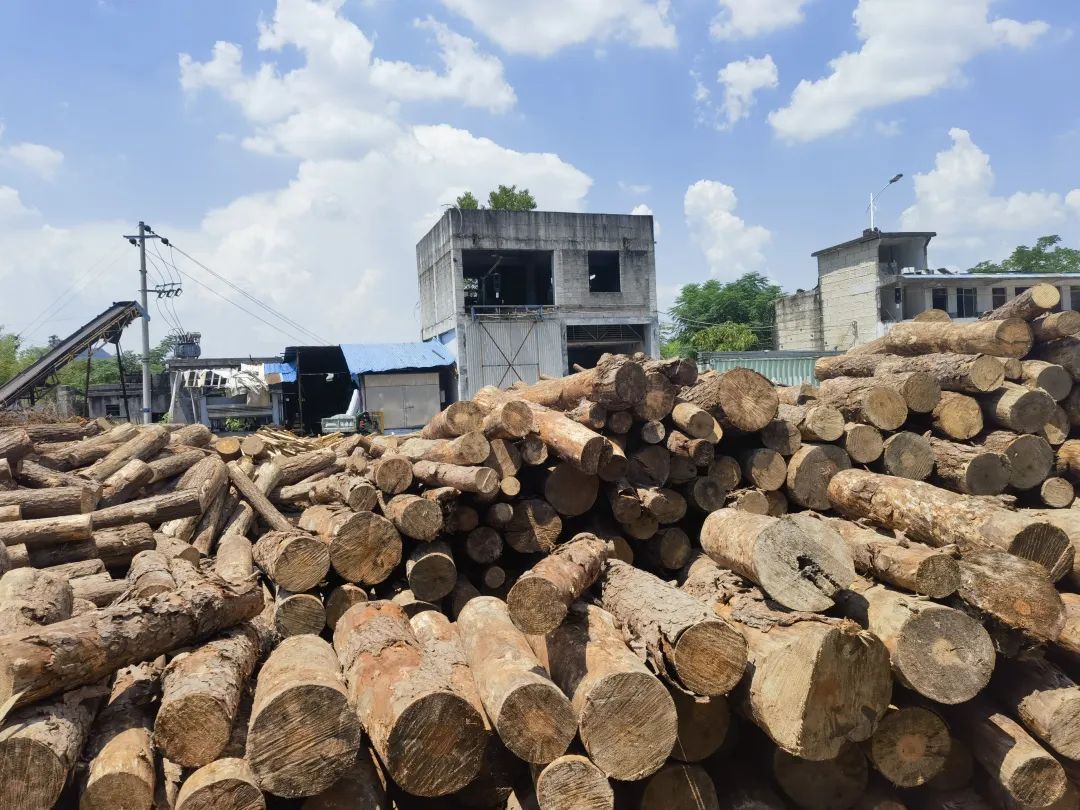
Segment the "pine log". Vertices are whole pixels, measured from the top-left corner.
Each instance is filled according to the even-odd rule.
[[[839,443],[854,464],[870,464],[880,459],[884,450],[884,441],[881,432],[872,426],[858,423],[845,423],[843,430],[843,437]]]
[[[270,531],[263,535],[252,549],[253,561],[277,585],[291,591],[306,591],[314,587],[326,577],[330,567],[329,544],[325,538],[290,528],[288,531]]]
[[[879,349],[875,347],[858,353],[889,353],[907,356],[915,356],[934,353],[984,354],[1009,358],[1023,358],[1031,349],[1033,338],[1031,329],[1025,321],[1017,318],[969,323],[955,323],[951,322],[929,323],[902,322],[894,325],[885,337]]]
[[[1057,474],[1075,482],[1080,481],[1080,440],[1069,440],[1057,447],[1054,469]]]
[[[632,407],[632,413],[639,421],[660,421],[669,416],[674,406],[676,395],[676,389],[664,374],[654,371],[645,373],[644,394]]]
[[[573,464],[562,462],[549,468],[543,484],[543,493],[546,500],[564,517],[575,517],[585,514],[594,506],[599,490],[599,477],[583,472]]]
[[[983,397],[980,401],[985,423],[1018,433],[1038,433],[1050,418],[1055,408],[1054,400],[1046,392],[1039,389],[1032,389],[1013,383],[1005,383],[1002,388]]]
[[[676,491],[668,488],[638,488],[637,493],[643,509],[661,524],[669,524],[678,522],[685,516],[687,508],[686,500]]]
[[[0,428],[0,457],[11,462],[17,462],[24,457],[34,452],[34,443],[25,429],[18,427]]]
[[[276,633],[285,638],[302,635],[319,634],[326,620],[324,604],[318,592],[297,593],[278,587],[274,591],[273,625]]]
[[[1038,432],[1039,436],[1055,447],[1060,445],[1069,438],[1071,427],[1070,416],[1058,405],[1052,412],[1047,421]]]
[[[535,430],[532,412],[525,403],[514,400],[508,400],[487,409],[482,421],[481,430],[488,439],[505,439],[512,440],[522,438]]]
[[[494,439],[489,442],[490,448],[489,453],[483,464],[495,472],[498,478],[517,476],[522,464],[521,455],[516,445],[506,440]]]
[[[175,590],[177,585],[170,568],[170,560],[155,549],[140,552],[133,557],[127,574],[128,588],[125,598],[140,600]]]
[[[712,462],[715,451],[714,443],[706,439],[693,439],[678,430],[673,430],[667,433],[666,442],[666,447],[672,454],[682,456],[691,460],[697,467],[706,467]]]
[[[232,436],[225,436],[213,440],[211,446],[214,451],[222,461],[227,462],[238,459],[241,455],[241,442],[240,438]]]
[[[481,430],[483,421],[483,412],[480,407],[471,401],[466,400],[452,403],[429,420],[421,432],[421,436],[426,439],[453,438],[469,432]]]
[[[16,705],[24,705],[62,691],[92,683],[124,666],[151,658],[184,645],[194,643],[255,615],[262,609],[263,595],[256,587],[239,589],[206,578],[201,582],[142,601],[127,602],[76,617],[30,632],[6,636],[0,648],[0,702],[17,696]]]
[[[368,469],[366,474],[371,483],[381,492],[387,495],[394,495],[402,493],[412,485],[412,462],[404,456],[386,454],[372,462]]]
[[[205,457],[205,453],[197,449],[191,449],[177,448],[178,451],[171,451],[162,454],[148,463],[152,473],[151,483],[155,483],[165,481],[181,475],[200,461]]]
[[[217,575],[225,581],[238,586],[250,580],[255,573],[252,543],[244,536],[233,533],[225,533],[219,542],[214,562],[214,569]]]
[[[822,760],[836,756],[847,741],[867,740],[889,703],[892,684],[887,648],[875,637],[862,631],[855,623],[804,613],[792,613],[765,599],[765,595],[700,553],[681,574],[682,590],[733,622],[746,639],[749,659],[748,680],[738,693],[748,715],[780,748],[805,759]]]
[[[229,479],[243,498],[248,502],[256,513],[270,529],[280,532],[293,532],[293,527],[271,503],[260,489],[241,469],[233,464],[226,465]]]
[[[1062,310],[1064,311],[1046,313],[1034,319],[1030,323],[1036,343],[1045,343],[1062,338],[1070,337],[1080,332],[1080,313],[1072,310]]]
[[[351,701],[380,759],[397,785],[417,796],[444,796],[459,790],[477,775],[486,743],[485,723],[476,703],[476,688],[484,683],[478,675],[474,685],[453,627],[428,613],[417,617],[414,626],[399,606],[385,600],[354,605],[340,618],[334,632],[334,646],[345,672]],[[457,629],[465,634],[460,622]]]
[[[155,548],[153,531],[148,524],[137,523],[129,525],[95,531],[90,540],[27,548],[23,545],[9,547],[11,567],[33,566],[38,569],[82,560],[99,559],[107,566],[119,567],[127,565],[138,552]]]
[[[90,559],[44,567],[43,570],[60,576],[67,580],[72,580],[105,572],[105,565],[101,559]]]
[[[347,772],[333,785],[319,794],[305,799],[301,806],[302,810],[386,810],[392,806],[388,804],[386,778],[380,765],[365,743]]]
[[[264,810],[266,804],[256,776],[247,759],[228,757],[214,761],[192,773],[184,782],[178,793],[175,810]]]
[[[299,527],[316,533],[327,545],[329,560],[335,571],[347,581],[373,585],[385,581],[402,560],[402,538],[390,519],[369,511],[353,512],[347,509],[325,506],[315,506],[308,509],[300,516]]]
[[[668,764],[645,782],[639,806],[641,810],[719,810],[720,806],[716,786],[705,769],[697,765],[673,762]]]
[[[736,488],[742,479],[742,469],[737,460],[729,456],[717,456],[709,467],[708,476],[718,481],[725,490],[731,490]]]
[[[524,499],[514,503],[512,520],[507,524],[504,539],[511,548],[522,553],[533,553],[539,551],[548,553],[555,547],[562,530],[562,521],[555,509],[544,499]]]
[[[88,513],[93,511],[98,505],[98,493],[90,487],[54,487],[46,489],[20,489],[8,491],[0,491],[0,507],[16,505],[20,507],[22,518],[29,519]]]
[[[436,503],[412,494],[400,494],[383,503],[383,513],[403,536],[423,541],[429,542],[438,536],[443,527],[443,518],[442,511]]]
[[[88,762],[86,780],[81,792],[80,810],[112,810],[119,807],[151,807],[154,800],[156,775],[151,730],[160,684],[160,664],[151,663],[122,669],[115,678],[109,699],[94,723],[83,757]]]
[[[709,757],[723,745],[732,726],[731,710],[727,699],[721,696],[706,698],[689,695],[680,689],[670,687],[669,692],[675,705],[677,716],[677,738],[670,755],[675,759],[685,762],[699,762]]]
[[[1075,487],[1071,482],[1064,478],[1052,476],[1045,479],[1039,486],[1039,496],[1043,505],[1056,509],[1062,509],[1070,507],[1075,499]]]
[[[988,684],[996,661],[993,641],[980,623],[961,611],[897,592],[859,579],[839,601],[841,611],[877,636],[889,650],[892,669],[899,682],[937,703],[954,704],[970,700]]]
[[[328,788],[351,767],[361,746],[362,729],[356,713],[350,706],[348,693],[342,680],[340,666],[331,646],[317,637],[304,635],[285,639],[271,654],[261,669],[256,687],[248,731],[246,757],[261,787],[276,795],[290,798],[315,795]]]
[[[511,588],[506,601],[511,620],[525,634],[542,636],[556,629],[563,621],[571,604],[577,599],[596,581],[607,558],[607,544],[593,534],[578,534],[569,542],[558,547],[523,574]]]
[[[965,603],[1001,624],[1037,641],[1052,641],[1058,638],[1064,625],[1065,615],[1063,602],[1045,573],[1045,569],[1035,563],[998,551],[980,551],[966,553],[960,562],[961,583],[957,593]]]
[[[1010,482],[1012,471],[1010,460],[1005,454],[980,447],[959,444],[930,436],[929,441],[934,457],[934,482],[954,491],[970,495],[995,495],[1003,492]]]
[[[99,684],[91,687],[74,689],[54,698],[11,712],[0,727],[0,807],[24,810],[47,810],[54,807],[84,745],[106,689]]]
[[[97,510],[91,514],[94,530],[123,527],[132,524],[144,523],[157,526],[171,520],[199,515],[202,510],[198,492],[194,490],[179,490],[132,501]]]
[[[826,450],[824,445],[804,444],[789,460],[787,469],[786,489],[789,499],[798,505],[813,509],[828,509],[828,501],[826,492],[829,480],[839,471],[833,457]]]
[[[741,457],[743,479],[757,488],[766,491],[776,490],[783,486],[788,470],[788,466],[780,452],[763,447],[745,452]]]
[[[519,444],[519,451],[521,454],[523,463],[527,465],[534,466],[543,464],[547,461],[548,453],[547,446],[541,438],[538,433],[531,432],[522,438]]]
[[[571,612],[569,618],[546,636],[532,636],[531,643],[539,659],[565,694],[569,696],[578,719],[579,735],[590,758],[608,777],[623,780],[639,780],[655,772],[664,764],[677,739],[677,716],[675,706],[665,687],[627,647],[612,617],[598,608],[579,604]]]
[[[879,368],[873,379],[891,387],[901,394],[908,408],[911,413],[930,413],[941,399],[941,388],[934,378],[925,372],[917,371],[908,371],[889,373],[882,372]]]
[[[971,744],[972,753],[992,781],[1000,785],[1015,801],[1030,807],[1047,808],[1063,796],[1067,789],[1067,780],[1062,766],[1015,722],[982,700],[976,700],[951,708],[947,716],[953,728]]]
[[[1067,653],[1073,660],[1080,661],[1080,594],[1064,592],[1060,594],[1064,610],[1064,622],[1057,641],[1059,647]]]
[[[985,313],[979,318],[982,320],[999,321],[1011,318],[1019,318],[1027,321],[1031,321],[1043,314],[1051,311],[1061,303],[1060,291],[1054,286],[1046,283],[1036,283],[1020,294],[993,310]]]
[[[1022,363],[1020,359],[1016,358],[1012,358],[998,357],[1003,369],[1004,376],[1006,380],[1016,382],[1022,377]]]
[[[290,457],[278,457],[274,461],[281,474],[280,485],[286,485],[295,484],[334,464],[336,459],[336,454],[332,449],[324,448],[301,453]]]
[[[566,417],[594,431],[601,431],[606,424],[607,412],[606,407],[583,398],[575,407],[565,410]]]
[[[822,380],[840,376],[859,377],[869,377],[879,373],[883,375],[912,372],[919,372],[929,375],[943,391],[977,394],[995,390],[1003,383],[1004,376],[1001,364],[997,358],[988,355],[932,354],[910,357],[898,357],[889,355],[851,354],[819,358],[815,365],[815,374]]]
[[[912,788],[927,784],[945,768],[951,746],[951,740],[948,727],[941,716],[927,708],[915,705],[890,708],[881,719],[876,730],[863,749],[872,766],[892,784],[904,788]]]
[[[230,500],[230,492],[228,486],[222,486],[214,499],[199,519],[191,538],[191,545],[203,555],[208,556],[213,552],[225,521],[239,501],[239,494],[234,500]]]
[[[87,600],[97,607],[105,607],[112,604],[127,591],[128,583],[126,579],[113,579],[108,572],[72,579],[71,584],[74,600]]]
[[[608,560],[598,582],[600,605],[627,627],[631,634],[643,644],[653,668],[667,679],[699,695],[710,696],[727,694],[741,678],[746,660],[746,643],[739,632],[691,597],[650,574],[617,560]]]
[[[1054,451],[1045,440],[1038,436],[1020,435],[1006,431],[995,431],[986,435],[982,441],[982,446],[986,449],[1005,455],[1009,462],[1010,475],[1009,483],[1014,489],[1025,490],[1034,488],[1049,476],[1054,462]]]
[[[646,390],[646,375],[642,367],[627,357],[610,355],[605,357],[593,368],[564,377],[546,380],[514,389],[514,394],[519,398],[551,408],[561,410],[572,408],[584,398],[614,409],[632,407],[644,397]]]
[[[159,425],[141,426],[136,435],[84,470],[82,474],[102,482],[122,468],[129,461],[133,459],[145,460],[155,456],[168,444],[169,432]]]
[[[1054,664],[1040,658],[1002,659],[995,673],[991,688],[1000,703],[1034,735],[1062,757],[1074,760],[1080,759],[1080,688],[1067,674]]]
[[[782,790],[797,806],[806,810],[839,810],[852,807],[867,787],[869,775],[867,762],[857,746],[846,746],[835,758],[819,761],[812,761],[795,757],[781,749],[776,750],[772,759],[772,774]]]
[[[670,475],[670,464],[671,454],[666,448],[656,445],[645,445],[634,451],[629,458],[627,477],[632,484],[645,487],[662,486],[666,483]]]
[[[92,437],[101,433],[102,425],[96,422],[88,422],[84,424],[72,422],[68,423],[28,424],[23,428],[35,443],[52,442],[73,442]]]
[[[671,410],[671,418],[676,427],[691,438],[700,439],[706,439],[713,435],[718,429],[714,418],[704,409],[690,402],[678,401]]]
[[[457,571],[449,544],[442,540],[414,546],[406,562],[405,572],[411,589],[418,599],[435,603],[451,592],[457,579]]]
[[[621,480],[604,485],[604,489],[614,518],[620,522],[631,522],[640,517],[642,512],[642,506],[637,489],[626,480]]]
[[[661,422],[657,421],[647,421],[641,425],[640,432],[640,439],[647,444],[660,444],[665,439],[667,430],[665,425]]]
[[[883,430],[894,430],[902,426],[908,417],[908,408],[900,393],[874,378],[844,378],[825,380],[819,388],[819,397],[822,401],[835,407],[850,421],[867,423]]]
[[[840,536],[823,524],[819,524],[811,531],[809,525],[789,517],[777,518],[736,510],[720,510],[709,515],[701,529],[700,539],[703,550],[720,565],[761,586],[770,597],[786,607],[796,610],[822,611],[832,607],[835,594],[856,578],[850,553]]]
[[[699,476],[694,478],[683,487],[681,491],[689,506],[706,514],[723,507],[727,492],[716,479],[706,476]]]
[[[198,565],[202,556],[199,550],[190,544],[178,539],[159,533],[154,533],[154,548],[168,559],[179,558],[184,559],[194,565]]]
[[[802,440],[813,442],[835,441],[843,435],[844,417],[835,407],[824,403],[809,403],[805,405],[793,405],[781,404],[778,409],[778,418],[794,425],[798,430]]]
[[[991,505],[985,500],[952,493],[926,483],[856,470],[845,470],[833,477],[829,484],[828,495],[833,508],[849,518],[867,520],[879,526],[904,532],[911,539],[936,547],[955,543],[961,550],[999,549],[1040,563],[1057,579],[1072,567],[1073,551],[1066,534],[1052,525]]]
[[[686,564],[692,551],[692,547],[688,535],[681,528],[672,527],[658,531],[652,538],[637,545],[635,557],[639,562],[639,566],[657,573],[679,570]]]
[[[977,400],[972,397],[948,391],[943,391],[941,399],[932,412],[932,427],[938,432],[949,438],[956,440],[966,440],[972,438],[982,431],[983,427],[982,411]]]
[[[1027,360],[1023,362],[1023,369],[1020,383],[1029,388],[1040,389],[1049,394],[1054,401],[1062,401],[1070,392],[1073,385],[1073,380],[1070,374],[1062,367],[1058,365],[1039,360]]]
[[[0,543],[8,546],[21,545],[32,548],[48,545],[86,540],[92,537],[93,525],[91,513],[47,518],[42,518],[0,523]]]
[[[660,371],[675,385],[680,387],[693,385],[698,377],[698,369],[696,364],[692,359],[681,357],[676,357],[660,359],[647,359],[636,353],[634,357],[635,362],[641,361],[644,369],[648,371]]]
[[[743,368],[736,368],[721,374],[698,379],[695,385],[683,389],[680,395],[682,400],[697,405],[710,413],[723,426],[746,432],[755,432],[761,430],[776,416],[779,403],[774,386],[764,377],[756,372]]]
[[[149,464],[139,459],[132,459],[105,480],[101,500],[101,506],[109,506],[124,502],[133,496],[146,485],[151,483],[154,474]]]

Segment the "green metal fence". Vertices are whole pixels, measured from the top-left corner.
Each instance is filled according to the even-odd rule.
[[[806,383],[815,384],[814,369],[815,360],[823,356],[832,356],[842,353],[833,351],[763,351],[761,352],[701,352],[698,357],[698,363],[700,370],[711,369],[721,372],[738,367],[748,368],[758,372],[776,384],[789,386]]]

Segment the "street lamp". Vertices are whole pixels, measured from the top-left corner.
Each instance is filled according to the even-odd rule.
[[[875,225],[875,206],[876,200],[888,187],[902,179],[904,175],[901,172],[892,177],[889,181],[883,188],[876,193],[870,195],[870,201],[868,207],[870,218],[870,229],[874,231]]]

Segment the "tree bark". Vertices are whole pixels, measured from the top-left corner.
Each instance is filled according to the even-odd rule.
[[[577,599],[596,581],[607,558],[607,544],[593,534],[578,534],[569,542],[556,548],[549,556],[543,558],[521,576],[510,590],[506,600],[511,621],[524,633],[531,635],[544,635],[556,629],[564,619],[571,604]]]
[[[999,307],[982,315],[980,320],[999,321],[1011,318],[1019,318],[1026,321],[1031,321],[1043,314],[1051,311],[1060,304],[1061,298],[1059,290],[1051,284],[1037,283]]]
[[[214,562],[214,571],[225,581],[238,586],[250,580],[255,573],[252,543],[244,536],[232,533],[225,533],[219,542]]]
[[[1062,338],[1070,337],[1080,332],[1080,313],[1072,310],[1062,310],[1064,311],[1046,313],[1034,319],[1030,323],[1036,343],[1043,343]]]
[[[118,471],[129,461],[133,459],[145,460],[158,454],[168,444],[169,434],[165,428],[159,425],[141,426],[136,435],[84,470],[82,474],[99,481],[103,481]]]
[[[977,447],[959,444],[936,438],[930,436],[929,441],[934,457],[934,482],[954,491],[970,495],[995,495],[1004,491],[1009,484],[1012,473],[1011,463],[1005,454]]]
[[[280,485],[288,485],[297,483],[317,473],[334,464],[336,459],[336,453],[331,449],[326,448],[310,451],[289,457],[278,457],[274,459],[274,463],[281,472]]]
[[[488,439],[498,439],[511,440],[520,439],[535,431],[532,412],[525,403],[515,400],[510,400],[496,405],[487,409],[482,421],[482,431]]]
[[[1080,687],[1060,668],[1043,658],[1002,659],[995,673],[991,688],[998,699],[1035,736],[1063,757],[1074,761],[1080,758]]]
[[[179,452],[171,451],[167,454],[162,454],[148,463],[152,473],[151,483],[163,482],[181,475],[207,456],[203,451],[195,449],[186,450],[178,447]]]
[[[306,510],[299,520],[299,527],[314,532],[328,544],[329,560],[335,571],[347,581],[374,585],[386,580],[402,559],[402,542],[400,534],[389,519],[369,511],[353,512],[347,509],[316,505]]]
[[[495,597],[478,597],[470,600],[462,607],[457,619],[457,625],[470,669],[473,673],[487,714],[506,747],[520,759],[537,764],[544,764],[563,754],[577,731],[577,722],[571,702],[545,675],[526,638],[513,624],[505,603]]]
[[[837,408],[847,420],[866,423],[883,430],[895,430],[901,427],[908,418],[908,408],[901,394],[886,384],[873,378],[834,378],[823,382],[819,388],[819,399]]]
[[[723,426],[746,432],[755,432],[761,430],[776,416],[779,403],[774,386],[764,377],[756,372],[743,368],[738,368],[699,380],[694,385],[681,391],[681,399],[696,405],[709,412]]]
[[[474,403],[467,400],[452,403],[429,420],[421,432],[421,437],[428,439],[453,438],[471,432],[482,430],[484,415],[482,409]]]
[[[29,548],[36,548],[41,546],[87,540],[92,537],[93,526],[91,513],[47,518],[42,518],[0,523],[0,543],[8,546],[23,545]]]
[[[7,459],[9,463],[17,462],[24,457],[34,452],[34,443],[25,429],[17,427],[0,428],[0,458]]]
[[[1031,353],[1030,359],[1036,359],[1062,366],[1075,380],[1080,379],[1080,339],[1075,336],[1071,336],[1049,342],[1036,344]]]
[[[1003,370],[998,359],[989,355],[937,354],[932,353],[913,357],[901,357],[884,354],[849,354],[819,358],[815,365],[815,375],[821,380],[837,377],[871,377],[878,373],[887,374],[910,372],[921,372],[929,375],[936,381],[942,390],[971,394],[977,394],[995,390],[1004,382]]]
[[[558,410],[566,410],[572,408],[583,399],[594,401],[607,408],[618,409],[633,407],[646,395],[646,375],[642,367],[627,357],[615,355],[605,357],[593,368],[567,376],[516,388],[513,393],[519,398]]]
[[[1025,386],[1045,391],[1055,402],[1063,400],[1071,391],[1073,384],[1073,380],[1070,374],[1062,367],[1058,365],[1039,360],[1027,360],[1022,363],[1023,369],[1020,382]]]
[[[746,643],[736,630],[691,597],[652,575],[617,560],[609,560],[599,578],[599,599],[602,607],[617,618],[644,645],[653,668],[667,679],[699,695],[710,696],[726,694],[737,684],[742,675],[746,660]]]
[[[435,539],[443,529],[443,516],[440,507],[430,500],[409,494],[400,494],[383,503],[383,513],[402,535],[418,540],[429,542]]]
[[[108,572],[72,579],[71,584],[74,600],[87,600],[97,607],[106,607],[112,604],[127,591],[128,583],[126,579],[113,579]]]
[[[294,531],[292,524],[272,505],[266,496],[240,468],[232,464],[226,465],[229,479],[241,495],[251,506],[255,512],[271,530],[281,532],[290,532]]]
[[[978,551],[965,554],[960,563],[961,582],[957,593],[966,604],[992,618],[1005,627],[1020,632],[1025,637],[1039,641],[1052,641],[1057,639],[1063,627],[1065,618],[1062,600],[1045,574],[1045,569],[1027,560],[997,551]]]
[[[836,474],[829,483],[828,494],[833,507],[843,515],[855,519],[864,519],[883,527],[904,532],[911,539],[936,547],[955,544],[962,550],[999,549],[1039,563],[1057,579],[1072,567],[1073,550],[1066,533],[1048,523],[1028,518],[1021,514],[994,506],[985,500],[952,493],[926,483],[856,470],[848,470]]]
[[[72,613],[73,597],[72,588],[67,579],[55,573],[31,568],[16,568],[0,576],[0,634],[15,633],[41,625],[50,624],[70,618]]]
[[[101,500],[101,506],[109,506],[124,502],[133,496],[146,485],[151,483],[154,473],[149,464],[139,459],[133,459],[128,462],[118,471],[105,479]]]
[[[95,531],[90,540],[27,548],[23,545],[8,547],[12,568],[28,566],[43,568],[82,560],[99,559],[108,567],[126,566],[137,553],[155,548],[153,531],[147,523],[136,523],[129,525]]]
[[[255,587],[238,589],[208,579],[140,602],[127,602],[83,615],[31,632],[7,636],[0,650],[0,702],[18,696],[16,705],[24,705],[63,691],[95,682],[117,669],[199,641],[255,615],[262,609],[262,593]]]
[[[288,590],[297,592],[306,591],[313,588],[326,577],[330,567],[329,544],[325,538],[298,531],[290,527],[290,531],[270,531],[263,535],[253,547],[252,554],[254,562],[275,584]]]
[[[548,553],[555,547],[562,530],[562,521],[555,509],[544,499],[524,499],[514,503],[512,520],[507,524],[504,539],[511,548],[522,553],[533,553],[538,551]]]
[[[872,766],[892,784],[902,788],[913,788],[927,784],[942,772],[948,759],[951,743],[948,726],[940,715],[924,706],[891,707],[880,721],[874,733],[863,749]]]
[[[922,371],[909,371],[885,373],[879,370],[873,378],[893,388],[900,393],[911,413],[930,413],[940,400],[941,394],[941,388],[932,376]]]
[[[425,613],[414,626],[400,607],[386,600],[354,605],[339,619],[334,634],[334,646],[344,670],[351,701],[380,759],[396,783],[412,795],[432,797],[448,795],[468,784],[478,773],[487,740],[483,715],[476,703],[476,687],[484,682],[478,677],[474,685],[453,627]]]
[[[118,527],[143,523],[157,526],[170,520],[199,515],[202,510],[198,492],[193,490],[178,490],[173,492],[149,497],[97,510],[90,514],[95,530]]]
[[[682,456],[689,459],[698,467],[706,467],[712,462],[715,451],[714,443],[706,439],[693,439],[678,430],[672,430],[666,436],[666,447],[672,454]]]
[[[895,325],[884,338],[880,347],[872,349],[864,353],[889,353],[907,356],[915,356],[933,353],[982,354],[1008,358],[1023,358],[1031,349],[1033,338],[1029,325],[1021,319],[1008,319],[970,323],[956,323],[952,322],[926,323],[901,322]]]
[[[0,507],[16,505],[20,507],[21,517],[25,519],[43,518],[88,513],[96,509],[99,498],[98,494],[94,489],[87,487],[55,487],[46,489],[20,489],[8,491],[0,491]]]
[[[791,501],[806,508],[822,510],[828,508],[827,488],[830,480],[839,470],[836,457],[830,454],[826,445],[805,444],[790,459],[787,466],[786,493]]]
[[[1054,464],[1054,451],[1042,437],[1030,435],[1020,435],[1007,431],[995,431],[986,435],[981,442],[985,449],[1004,454],[1009,462],[1009,485],[1018,490],[1027,490],[1036,487],[1049,476]]]
[[[338,661],[330,645],[316,636],[298,636],[284,640],[262,666],[256,687],[248,730],[246,757],[261,787],[276,795],[291,798],[315,795],[328,788],[351,767],[361,746],[363,732],[355,711],[351,708]]]
[[[169,559],[163,554],[155,550],[148,550],[137,553],[132,560],[127,576],[128,587],[125,598],[139,600],[147,599],[155,595],[176,590],[177,584],[171,572]]]
[[[930,415],[933,429],[951,439],[962,440],[970,439],[979,434],[983,428],[982,412],[977,400],[972,397],[949,391],[943,391],[941,399]]]
[[[1055,408],[1054,400],[1044,391],[1037,389],[1030,389],[1014,383],[1006,383],[999,389],[981,398],[980,403],[985,423],[1017,433],[1038,433],[1050,418]]]

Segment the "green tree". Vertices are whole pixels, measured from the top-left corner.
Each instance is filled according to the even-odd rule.
[[[1048,235],[1039,238],[1033,247],[1022,245],[1016,247],[1009,257],[999,263],[984,261],[970,268],[970,273],[1015,273],[1019,274],[1036,273],[1080,273],[1080,250],[1060,245],[1062,238],[1057,235]]]
[[[471,191],[466,191],[455,199],[455,205],[458,209],[465,210],[476,210],[480,207],[477,199]]]
[[[783,291],[760,273],[751,272],[727,284],[714,280],[683,286],[669,313],[673,321],[666,330],[662,350],[665,356],[695,356],[697,351],[741,351],[769,347],[769,331],[773,324],[773,304]]]
[[[536,200],[528,189],[517,190],[516,185],[508,186],[500,184],[497,189],[488,193],[488,207],[494,210],[528,211],[535,210],[537,206]]]
[[[60,384],[83,389],[86,379],[87,364],[90,364],[90,384],[119,384],[120,376],[115,357],[92,359],[75,359],[62,367],[55,373]],[[4,333],[0,328],[0,383],[6,381],[41,358],[49,349],[45,346],[22,346],[16,334]],[[174,346],[175,340],[171,337],[166,337],[150,350],[151,372],[158,373],[165,371],[165,361]],[[124,350],[122,358],[125,372],[131,374],[140,372],[141,354]]]

